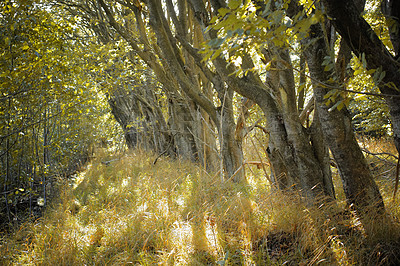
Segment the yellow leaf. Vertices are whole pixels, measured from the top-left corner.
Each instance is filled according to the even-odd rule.
[[[363,69],[358,69],[354,72],[354,76],[356,76],[362,73],[363,71]]]

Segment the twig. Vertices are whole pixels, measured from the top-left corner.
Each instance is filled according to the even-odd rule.
[[[209,144],[204,141],[200,138],[195,135],[188,127],[187,129],[192,136],[194,138],[199,141],[203,144],[208,147],[212,150],[215,151],[218,157],[221,158],[220,155],[219,153],[218,155],[218,151]]]
[[[245,130],[244,137],[246,137],[255,127],[259,127],[258,126],[261,121],[261,119],[258,119],[254,124],[250,126],[245,128]]]
[[[222,181],[227,182],[233,179],[237,174],[243,167],[243,165],[246,163],[243,163],[232,175],[232,176],[225,180]]]
[[[309,116],[309,115],[314,109],[314,96],[312,96],[310,100],[306,105],[306,106],[302,111],[299,116],[301,123],[303,124]]]
[[[248,168],[251,172],[253,175],[253,176],[257,176],[256,175],[252,169],[251,170],[250,164],[246,161],[245,160],[243,164],[247,164]],[[258,169],[258,166],[257,167]]]
[[[393,159],[399,159],[399,157],[398,157],[393,154],[386,152],[377,153],[373,153],[364,148],[363,150],[362,148],[362,151],[368,153],[368,154],[376,156],[381,155],[387,155],[393,157],[395,158]]]
[[[160,154],[157,156],[153,163],[154,166],[156,164],[158,159],[166,153],[167,153],[167,152],[170,148],[172,144],[174,138],[178,133],[178,132],[174,134],[171,138],[167,148]]]
[[[271,185],[272,183],[272,181],[265,168],[264,163],[262,163],[261,166],[265,175],[265,176],[270,183]],[[251,142],[253,146],[256,151],[256,153],[260,161],[261,163],[262,161],[262,159],[259,153],[253,140],[254,139],[250,139]],[[257,166],[258,168],[258,165]],[[271,168],[271,165],[270,166]]]
[[[112,162],[120,160],[120,158],[116,158],[118,159],[114,159],[107,161],[101,161],[101,163],[107,166]]]
[[[224,170],[223,172],[224,166],[224,160],[223,153],[224,145],[223,140],[224,142],[223,125],[223,114],[225,107],[226,98],[227,94],[227,91],[225,91],[222,103],[222,106],[220,116],[220,126],[218,131],[220,138],[220,160],[221,178],[222,183],[224,180]],[[230,180],[233,176],[229,178]],[[235,171],[234,176],[236,173]]]
[[[269,135],[270,134],[268,130],[264,127],[258,124],[256,124],[255,127],[260,128],[265,134]]]
[[[364,152],[368,154],[372,155],[378,159],[378,160],[388,163],[392,165],[394,165],[396,164],[392,162],[379,157],[379,155],[385,155],[390,156],[397,160],[399,160],[399,157],[396,156],[390,153],[384,152],[378,153],[374,153],[369,151],[365,149],[360,149]]]

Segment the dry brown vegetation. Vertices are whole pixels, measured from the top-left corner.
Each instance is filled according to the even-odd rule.
[[[367,156],[371,164],[385,200],[387,211],[387,223],[380,222],[376,227],[374,235],[366,237],[362,225],[354,212],[345,205],[339,179],[335,173],[335,182],[338,201],[314,206],[305,205],[300,196],[272,190],[263,170],[253,166],[246,166],[248,184],[237,184],[221,180],[220,175],[207,173],[199,166],[185,161],[173,161],[166,158],[159,159],[157,165],[152,165],[156,155],[138,151],[112,157],[99,150],[97,156],[70,184],[60,182],[59,197],[40,220],[23,225],[10,236],[3,236],[0,243],[0,265],[128,265],[132,264],[147,265],[309,265],[393,265],[400,260],[399,223],[400,213],[397,201],[392,200],[394,171],[392,158],[372,155]],[[385,152],[390,152],[393,147],[383,141],[363,140],[372,153],[380,153],[385,144]],[[256,160],[260,155],[247,153],[248,158]],[[111,161],[106,166],[102,161]]]

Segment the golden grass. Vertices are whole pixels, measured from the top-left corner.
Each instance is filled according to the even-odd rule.
[[[389,263],[397,253],[399,236],[399,208],[392,203],[388,197],[389,193],[384,193],[388,211],[388,224],[381,225],[373,239],[366,239],[356,216],[342,204],[328,203],[313,207],[304,205],[299,196],[272,192],[262,170],[247,171],[248,184],[236,184],[222,181],[195,164],[163,158],[153,165],[155,155],[138,151],[114,157],[99,153],[95,160],[69,184],[65,182],[60,185],[60,197],[47,211],[44,217],[32,223],[26,223],[10,237],[3,237],[0,241],[0,265],[7,265],[186,265],[281,265],[286,263],[290,265],[345,265]],[[389,189],[386,183],[380,179],[379,185],[384,189]],[[111,161],[107,166],[100,162]]]

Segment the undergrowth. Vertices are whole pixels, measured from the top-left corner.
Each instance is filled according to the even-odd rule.
[[[337,188],[339,202],[322,202],[314,206],[306,206],[299,195],[284,193],[271,189],[262,170],[248,170],[248,184],[237,184],[222,181],[220,176],[207,173],[199,166],[188,162],[160,158],[154,166],[155,155],[139,151],[111,157],[99,152],[96,158],[72,180],[60,180],[59,197],[42,218],[32,223],[26,223],[12,235],[0,238],[0,265],[128,265],[132,264],[147,265],[304,265],[395,265],[399,260],[399,207],[390,199],[391,179],[380,177],[379,183],[386,202],[388,213],[385,223],[379,225],[374,237],[366,237],[363,228],[355,214],[342,203],[343,193]],[[334,183],[339,183],[336,175]]]

